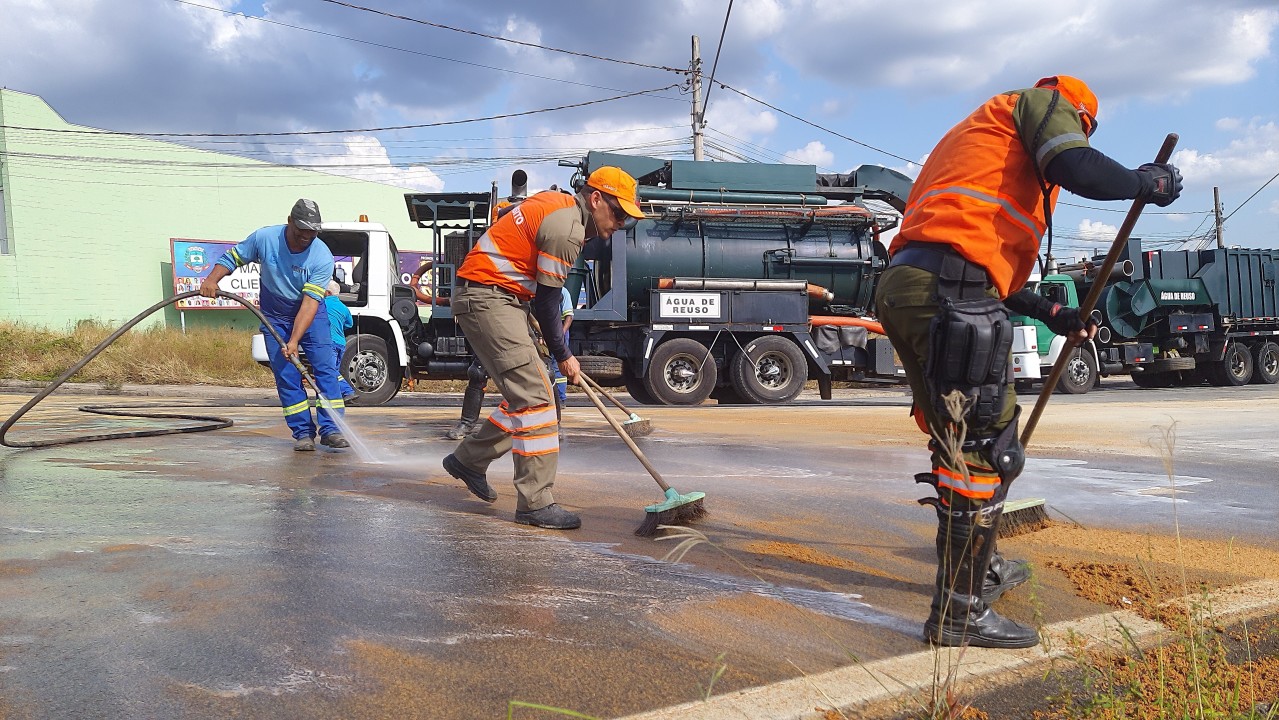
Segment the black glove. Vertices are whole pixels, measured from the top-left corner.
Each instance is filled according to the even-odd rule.
[[[1085,325],[1077,308],[1055,304],[1047,317],[1041,319],[1054,334],[1066,336],[1084,329]]]
[[[1183,187],[1181,174],[1175,166],[1165,163],[1148,163],[1140,166],[1136,171],[1141,178],[1142,188],[1142,199],[1162,207],[1168,206],[1180,196]]]
[[[1004,301],[1005,306],[1013,313],[1031,317],[1042,322],[1055,334],[1066,335],[1084,329],[1085,325],[1077,308],[1064,306],[1053,302],[1029,289],[1024,289],[1007,297]]]

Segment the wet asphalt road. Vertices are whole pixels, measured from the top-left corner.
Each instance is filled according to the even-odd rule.
[[[493,507],[475,501],[438,466],[453,444],[441,438],[457,407],[407,401],[390,408],[352,410],[351,423],[377,463],[360,463],[358,453],[293,454],[277,407],[223,407],[236,426],[215,432],[26,450],[0,449],[0,718],[424,717],[455,718],[505,717],[509,701],[520,700],[609,717],[696,699],[714,681],[715,693],[916,650],[931,567],[930,518],[913,503],[920,490],[903,481],[927,462],[916,435],[885,447],[839,441],[859,404],[781,408],[656,409],[658,431],[642,445],[677,489],[707,491],[711,517],[698,526],[723,548],[759,548],[781,541],[846,560],[798,566],[700,545],[680,564],[655,561],[672,545],[630,535],[657,490],[625,448],[586,407],[571,409],[556,496],[585,518],[582,532],[549,532],[514,525],[508,460],[495,464],[490,474],[502,497]],[[1174,520],[1187,532],[1276,547],[1275,423],[1238,426],[1199,415],[1185,418],[1172,475],[1181,501],[1174,502],[1164,468],[1134,454],[1033,456],[1013,495],[1050,497],[1050,507],[1080,521],[1118,528],[1167,529]],[[165,424],[83,416],[63,399],[25,427],[34,434]],[[1080,416],[1125,397],[1117,392],[1063,399],[1060,412]],[[905,413],[900,397],[862,399],[863,407]],[[0,395],[0,416],[12,412],[26,397]],[[1062,599],[1050,621],[1087,609]],[[1277,408],[1274,389],[1259,398]]]

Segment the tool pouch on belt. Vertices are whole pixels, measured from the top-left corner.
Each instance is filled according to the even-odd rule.
[[[929,355],[925,374],[934,408],[942,420],[950,418],[943,398],[956,389],[974,401],[965,418],[969,428],[986,427],[998,419],[1002,410],[1006,389],[1006,376],[1012,341],[1012,326],[1006,309],[997,298],[956,299],[942,296],[939,311],[931,322]]]

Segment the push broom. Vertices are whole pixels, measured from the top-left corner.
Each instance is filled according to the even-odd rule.
[[[644,437],[652,433],[653,428],[650,420],[642,418],[622,404],[607,390],[601,386],[592,378],[582,374],[584,382],[593,386],[596,391],[607,399],[629,417],[621,423],[622,430],[632,437]]]
[[[1092,313],[1106,284],[1102,279],[1109,277],[1118,260],[1119,255],[1124,249],[1146,202],[1136,198],[1130,208],[1105,259],[1097,278],[1079,307],[1079,314],[1086,322]],[[1030,498],[1005,503],[998,537],[1009,537],[1044,528],[1048,522],[1045,500],[1041,498]],[[1058,382],[1076,344],[1068,339],[1043,385],[1040,394],[1021,434],[1020,441],[1023,447],[1027,447],[1041,415]],[[1162,146],[1155,159],[1155,163],[1167,163],[1178,141],[1178,134],[1170,133],[1166,137]]]
[[[635,531],[636,536],[650,537],[656,534],[660,526],[673,525],[685,525],[703,517],[707,514],[704,504],[705,494],[701,492],[679,493],[667,483],[663,479],[621,425],[607,410],[591,386],[595,382],[583,373],[579,373],[583,379],[581,386],[586,395],[653,478],[664,493],[665,498],[663,502],[647,506],[645,519]]]

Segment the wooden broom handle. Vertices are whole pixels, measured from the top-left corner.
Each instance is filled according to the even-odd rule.
[[[1086,325],[1095,306],[1117,261],[1119,253],[1124,249],[1146,202],[1136,198],[1130,208],[1106,257],[1097,277],[1085,299],[1079,307],[1080,316]],[[1020,440],[1023,447],[1027,446],[1040,417],[1077,343],[1068,340],[1053,366],[1049,376],[1044,382],[1040,394],[1023,430]],[[1176,133],[1168,133],[1155,159],[1156,163],[1167,163],[1179,139]]]
[[[664,492],[671,488],[662,478],[635,443],[626,433],[619,423],[607,411],[603,404],[590,386],[594,381],[584,373],[578,372],[584,381],[580,386],[616,433],[626,444]]]

